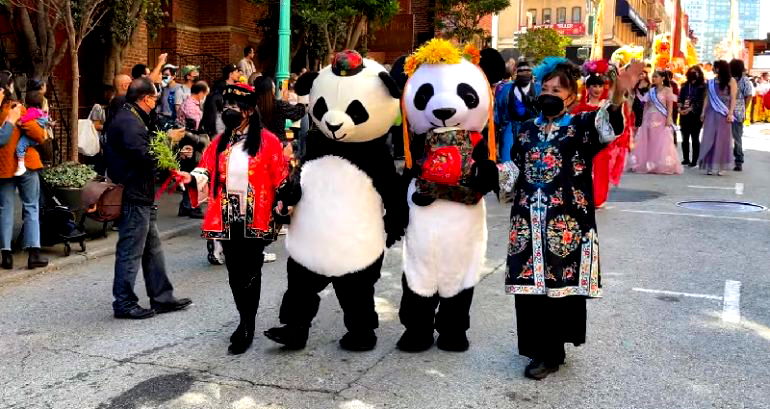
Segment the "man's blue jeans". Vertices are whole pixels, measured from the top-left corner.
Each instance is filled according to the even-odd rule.
[[[113,286],[113,308],[116,313],[125,313],[138,304],[138,298],[134,292],[134,286],[140,265],[142,269],[147,293],[152,305],[174,301],[173,288],[167,276],[161,242],[156,224],[157,214],[157,206],[135,204],[124,202],[119,227],[119,236],[116,248],[115,275]]]
[[[40,248],[40,222],[39,218],[40,194],[40,183],[38,171],[29,170],[19,177],[0,179],[0,224],[0,245],[2,250],[10,250],[12,240],[15,217],[15,194],[18,187],[22,205],[23,233],[23,248]]]

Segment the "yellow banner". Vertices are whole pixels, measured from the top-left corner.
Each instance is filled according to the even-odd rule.
[[[594,22],[592,46],[590,56],[591,60],[603,59],[603,31],[602,33],[603,25],[605,4],[605,0],[596,0],[594,13],[595,17]]]

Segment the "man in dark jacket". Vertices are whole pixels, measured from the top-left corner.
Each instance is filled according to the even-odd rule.
[[[142,319],[162,313],[184,309],[191,304],[191,300],[186,298],[176,299],[173,295],[173,288],[167,276],[161,243],[156,223],[157,207],[154,203],[155,191],[155,161],[148,148],[152,132],[157,129],[149,114],[155,109],[157,98],[155,87],[148,78],[139,78],[132,81],[126,96],[126,104],[116,113],[107,130],[106,156],[108,165],[107,176],[115,183],[124,185],[122,212],[119,228],[119,237],[116,248],[115,274],[113,288],[114,301],[113,307],[116,318]],[[151,307],[147,309],[140,307],[133,289],[140,265],[142,269]]]

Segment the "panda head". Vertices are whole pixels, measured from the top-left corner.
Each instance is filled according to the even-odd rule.
[[[487,77],[478,64],[480,59],[478,52],[471,48],[460,50],[446,40],[434,39],[427,43],[407,60],[405,70],[410,75],[404,90],[404,101],[406,117],[413,133],[422,134],[434,128],[453,127],[473,131],[482,131],[488,123],[492,95],[490,84]]]
[[[315,124],[327,138],[342,142],[365,142],[384,136],[400,117],[399,106],[400,90],[382,65],[375,61],[363,58],[357,52],[348,50],[336,54],[331,65],[326,67],[317,73],[308,73],[299,78],[295,87],[298,95],[309,95],[308,110]]]

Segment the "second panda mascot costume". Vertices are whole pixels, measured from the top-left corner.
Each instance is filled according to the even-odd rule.
[[[286,214],[291,207],[286,246],[289,256],[287,265],[288,287],[282,301],[279,318],[283,326],[264,331],[267,337],[289,349],[300,349],[305,347],[311,322],[318,311],[320,300],[318,293],[332,283],[344,315],[344,323],[348,331],[339,341],[343,350],[366,351],[374,348],[377,340],[374,330],[379,326],[374,301],[375,282],[379,279],[385,249],[401,238],[406,205],[392,156],[386,141],[388,130],[400,120],[399,105],[400,90],[383,66],[372,60],[364,59],[356,51],[343,51],[335,55],[331,64],[317,73],[306,74],[299,78],[295,88],[299,96],[309,94],[309,111],[316,127],[307,135],[306,150],[299,171],[285,189],[278,192],[279,214]]]
[[[469,348],[466,332],[470,326],[469,314],[474,287],[480,281],[487,245],[486,209],[483,196],[499,187],[498,169],[494,161],[495,156],[491,82],[501,80],[504,63],[500,55],[492,50],[479,51],[470,45],[461,50],[446,40],[434,38],[406,59],[404,70],[408,77],[403,93],[404,129],[406,169],[405,176],[412,177],[407,194],[409,207],[408,224],[404,241],[404,261],[403,292],[399,316],[405,330],[397,345],[401,351],[417,352],[429,349],[434,343],[434,328],[439,334],[436,346],[442,350],[460,352]],[[486,127],[490,138],[483,138],[482,133]]]

